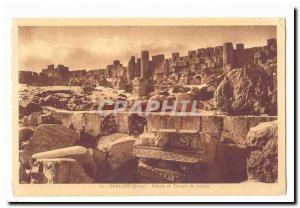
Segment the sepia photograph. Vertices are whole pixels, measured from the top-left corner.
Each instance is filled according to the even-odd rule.
[[[285,109],[284,18],[261,18],[259,22],[256,18],[190,19],[141,19],[111,19],[71,20],[15,19],[13,34],[13,86],[15,95],[13,144],[14,158],[14,192],[18,195],[59,195],[63,193],[90,194],[104,194],[103,190],[120,195],[150,195],[162,193],[179,195],[221,194],[283,194],[285,189]]]

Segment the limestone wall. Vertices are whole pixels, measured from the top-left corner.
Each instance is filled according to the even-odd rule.
[[[191,130],[196,130],[204,133],[210,136],[215,141],[219,141],[225,143],[243,144],[247,134],[250,128],[255,126],[262,122],[276,120],[278,117],[270,116],[235,116],[213,115],[194,116],[188,115],[183,116],[179,115],[174,116],[170,114],[162,115],[158,113],[151,113],[146,117],[147,123],[146,129],[150,132],[162,129]],[[85,131],[93,136],[95,136],[101,133],[100,125],[103,120],[103,116],[99,115],[97,111],[68,111],[47,107],[53,117],[62,123],[64,127],[73,128],[79,130],[85,129]],[[129,115],[125,112],[118,112],[114,119],[117,125],[117,133],[128,133],[130,128]]]

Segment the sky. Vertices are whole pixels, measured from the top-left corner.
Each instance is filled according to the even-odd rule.
[[[276,26],[104,26],[42,26],[19,26],[18,31],[18,44],[19,70],[27,70],[39,72],[50,64],[63,64],[72,70],[87,69],[87,70],[104,68],[115,60],[120,60],[123,65],[127,66],[130,56],[140,57],[141,50],[149,50],[151,56],[153,55],[164,54],[166,58],[171,57],[171,52],[180,52],[180,56],[185,56],[189,50],[195,50],[199,48],[214,47],[229,41],[235,43],[244,43],[245,47],[264,46],[268,38],[276,38]]]

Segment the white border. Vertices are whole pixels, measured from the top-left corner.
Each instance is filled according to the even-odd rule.
[[[293,5],[277,5],[272,1],[264,5],[238,5],[226,2],[226,4],[221,1],[210,1],[210,3],[200,4],[196,1],[182,2],[175,0],[162,2],[154,0],[143,3],[137,0],[132,0],[125,2],[121,0],[113,0],[100,4],[96,4],[95,1],[70,1],[64,0],[57,4],[52,4],[56,1],[47,0],[42,4],[37,1],[32,1],[32,4],[23,4],[21,0],[16,4],[6,4],[3,8],[0,18],[1,31],[1,48],[1,60],[3,60],[0,79],[2,99],[0,103],[1,114],[1,137],[0,141],[1,163],[1,168],[0,172],[1,176],[1,190],[5,187],[5,195],[7,201],[69,201],[76,202],[80,201],[93,202],[101,201],[102,202],[109,201],[113,202],[122,201],[132,202],[133,201],[166,201],[175,202],[180,201],[195,202],[199,201],[204,202],[235,201],[239,202],[248,201],[268,201],[272,202],[285,201],[294,201],[294,192],[293,188],[294,180],[294,32]],[[35,197],[13,197],[11,188],[12,184],[11,175],[12,171],[11,150],[11,70],[11,17],[286,17],[286,76],[287,84],[286,88],[287,106],[287,157],[286,161],[287,169],[287,195],[283,196],[237,196],[233,197],[223,196],[164,197],[155,197],[151,196],[139,197]]]

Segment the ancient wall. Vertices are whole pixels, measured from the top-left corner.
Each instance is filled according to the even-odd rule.
[[[268,39],[266,45],[261,47],[245,48],[243,43],[236,44],[235,49],[231,42],[227,42],[220,46],[197,49],[188,51],[187,56],[182,56],[177,52],[173,52],[171,58],[165,58],[164,54],[153,55],[151,61],[149,58],[149,51],[143,50],[141,53],[141,57],[136,59],[132,55],[126,68],[117,60],[113,61],[113,64],[107,66],[107,68],[102,70],[94,70],[90,71],[82,70],[69,71],[69,68],[63,65],[59,65],[55,68],[53,64],[44,69],[38,74],[20,71],[20,83],[30,84],[37,83],[41,85],[83,85],[88,78],[94,78],[98,84],[106,83],[106,79],[111,79],[111,86],[115,86],[119,89],[125,89],[126,83],[130,84],[130,82],[136,78],[141,78],[144,80],[148,80],[147,83],[153,85],[149,88],[158,88],[158,86],[196,83],[200,84],[199,79],[194,79],[195,74],[203,77],[208,76],[214,73],[218,73],[227,72],[234,68],[246,67],[253,65],[258,65],[265,68],[266,64],[271,60],[276,62],[277,48],[276,39]],[[206,81],[205,77],[202,81]],[[153,84],[151,80],[155,80]]]

